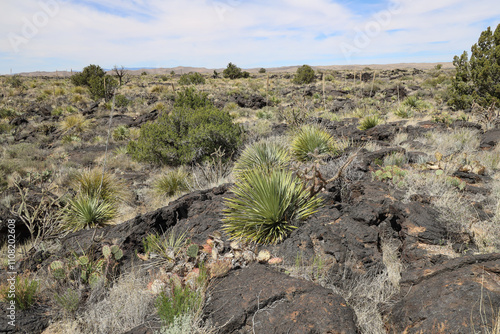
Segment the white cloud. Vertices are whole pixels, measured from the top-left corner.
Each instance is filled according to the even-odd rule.
[[[465,0],[420,1],[400,0],[397,13],[391,11],[391,2],[386,2],[379,13],[378,28],[376,15],[364,16],[355,7],[327,0],[311,0],[307,2],[301,0],[253,1],[231,0],[78,0],[25,0],[21,1],[4,1],[0,15],[0,56],[1,62],[0,73],[7,73],[9,68],[21,71],[67,69],[78,69],[93,62],[107,68],[115,64],[129,66],[170,66],[183,65],[213,67],[224,67],[230,60],[241,66],[265,66],[269,64],[334,64],[352,62],[374,63],[381,62],[394,62],[399,56],[402,61],[451,61],[455,50],[469,49],[484,28],[479,22],[495,19],[500,23],[500,8],[494,0],[485,0],[475,3]],[[23,35],[38,16],[43,18],[44,9],[39,2],[60,4],[56,15],[47,15],[47,24],[38,24],[37,32],[27,38]],[[357,48],[350,59],[344,59],[340,45],[349,45]],[[19,52],[14,52],[9,37],[18,36],[17,45]],[[367,44],[355,42],[372,29]]]

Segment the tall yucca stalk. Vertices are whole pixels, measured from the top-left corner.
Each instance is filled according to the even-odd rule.
[[[258,169],[253,169],[243,173],[242,177],[238,178],[232,190],[236,197],[226,200],[227,209],[224,210],[224,229],[232,239],[237,239],[264,244],[271,243],[277,243],[283,240],[287,234],[297,227],[297,222],[306,218],[315,212],[321,204],[320,198],[316,197],[310,198],[302,183],[292,172],[280,169],[269,171]]]
[[[286,147],[276,142],[258,142],[247,146],[236,163],[235,162],[234,173],[236,177],[237,177],[246,171],[253,169],[258,169],[268,171],[268,172],[274,169],[280,169],[285,168],[289,165],[291,157]]]
[[[291,147],[293,155],[297,160],[302,162],[309,161],[314,159],[313,155],[333,154],[336,150],[335,145],[335,141],[329,133],[320,127],[312,125],[304,125],[299,131],[292,141]]]

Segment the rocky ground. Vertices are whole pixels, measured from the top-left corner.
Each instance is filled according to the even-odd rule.
[[[327,185],[321,193],[323,206],[278,245],[257,245],[232,242],[224,232],[222,222],[225,199],[233,197],[231,182],[190,192],[172,201],[153,208],[144,204],[149,198],[137,191],[129,207],[143,207],[124,214],[119,224],[55,235],[19,255],[15,270],[43,281],[43,292],[33,307],[16,313],[17,328],[7,325],[7,303],[0,304],[0,333],[121,333],[134,334],[157,333],[163,326],[152,305],[158,292],[154,285],[167,286],[174,276],[189,284],[190,276],[203,261],[210,270],[196,329],[198,333],[498,333],[500,326],[500,240],[498,210],[499,129],[485,124],[469,110],[462,118],[446,113],[443,101],[425,97],[422,81],[400,82],[401,75],[421,75],[423,79],[439,77],[427,72],[387,71],[376,93],[369,89],[372,78],[366,77],[365,86],[347,90],[342,88],[343,73],[338,74],[337,83],[325,88],[328,99],[327,109],[310,115],[303,121],[322,125],[334,137],[348,142],[342,154],[328,158],[321,167],[323,175],[332,177],[349,157],[356,155],[339,179]],[[62,130],[56,125],[60,117],[47,108],[30,109],[10,118],[11,138],[4,139],[5,146],[22,144],[36,146],[35,161],[58,164],[57,155],[64,155],[66,166],[98,166],[105,148],[104,143],[92,143],[92,137],[105,134],[107,118],[102,105],[88,103],[78,110],[94,123],[95,130],[81,134],[82,144],[75,146],[61,144]],[[257,110],[269,111],[265,97],[258,91],[228,95],[212,93],[220,108],[230,108],[256,139],[287,135],[294,125],[286,119],[279,121],[276,115],[288,106],[322,108],[323,87],[317,84],[304,87],[282,86],[270,122],[253,116]],[[77,308],[64,314],[65,308],[54,302],[55,280],[53,262],[90,254],[97,260],[105,246],[117,245],[124,255],[113,264],[113,277],[105,287],[79,286]],[[147,254],[144,241],[151,234],[172,230],[185,231],[191,243],[199,246],[195,256],[183,254],[166,261]],[[7,234],[6,221],[15,219],[18,238],[28,240],[30,235],[25,219],[13,210],[21,199],[18,189],[7,180],[0,205],[2,236]],[[113,118],[113,126],[124,125],[134,129],[158,116],[157,103],[167,103],[164,97],[144,96],[144,105],[152,106],[138,115],[129,108]],[[432,103],[412,117],[399,119],[386,110],[390,106],[373,100],[395,103],[418,93]],[[155,170],[129,162],[129,166],[113,165],[114,172],[136,189],[145,188]],[[355,115],[369,104],[385,121],[367,130],[359,130],[360,118]],[[24,187],[31,190],[27,202],[35,208],[41,202],[44,185],[25,182]],[[133,280],[114,297],[113,291],[132,276]],[[297,93],[304,97],[304,102],[285,97]],[[112,140],[109,150],[118,149],[123,143]],[[5,281],[8,268],[1,268],[0,279]],[[12,163],[14,154],[5,151],[4,156]],[[440,86],[428,90],[436,97]],[[265,131],[255,130],[264,125],[270,128]],[[431,110],[440,112],[431,117]]]

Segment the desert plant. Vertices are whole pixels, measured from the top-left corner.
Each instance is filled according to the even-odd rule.
[[[117,179],[114,175],[108,172],[104,172],[100,169],[96,168],[94,169],[86,169],[73,174],[70,179],[71,186],[81,194],[89,197],[93,197],[114,204],[127,200],[129,194],[123,182]]]
[[[164,322],[168,326],[173,323],[176,317],[192,313],[196,313],[197,310],[201,308],[203,299],[202,291],[186,286],[172,284],[171,292],[167,294],[164,290],[155,301],[155,305],[159,316]]]
[[[111,77],[107,75],[103,77],[97,77],[97,76],[90,78],[89,83],[89,92],[92,99],[97,100],[104,98],[106,102],[111,100],[115,92],[115,90],[118,86],[118,81]]]
[[[167,172],[159,177],[154,183],[153,187],[156,194],[160,197],[171,197],[177,195],[190,189],[190,175],[185,169],[181,167]]]
[[[145,253],[154,253],[160,256],[165,259],[170,260],[174,260],[180,253],[187,243],[187,232],[179,232],[175,230],[171,229],[164,234],[154,233],[156,234],[150,234],[145,237],[143,241],[143,245]]]
[[[245,71],[245,72],[240,69],[242,68],[237,67],[235,64],[229,63],[226,68],[225,70],[224,68],[223,74],[224,78],[235,79],[241,78],[245,78],[249,77],[249,73]]]
[[[314,125],[304,125],[294,137],[291,144],[292,153],[295,159],[303,162],[313,160],[315,155],[320,155],[331,154],[335,152],[335,142],[331,135],[323,129]]]
[[[264,68],[260,68],[259,71],[259,73],[264,74],[262,73],[266,73],[266,69]]]
[[[87,228],[93,228],[107,225],[117,214],[117,210],[115,205],[98,198],[95,196],[90,196],[81,194],[70,200],[63,216],[64,226],[67,229],[75,231]]]
[[[54,295],[54,300],[58,306],[62,309],[64,313],[70,316],[74,315],[77,310],[78,310],[80,302],[81,297],[79,292],[69,288],[62,294],[56,293]]]
[[[222,147],[228,158],[239,146],[242,140],[242,128],[232,122],[232,118],[229,114],[214,107],[205,95],[199,95],[188,89],[178,95],[174,109],[169,113],[163,113],[155,122],[142,125],[139,140],[129,142],[128,150],[134,160],[148,162],[159,165],[176,165],[199,162],[207,158],[218,149]]]
[[[9,76],[6,81],[6,85],[7,84],[14,88],[19,88],[23,86],[23,82],[20,77],[19,75],[12,75],[14,76]]]
[[[84,132],[89,128],[90,124],[90,120],[88,120],[81,114],[74,114],[66,116],[64,120],[60,122],[60,126],[64,133],[65,132],[69,132],[69,131],[80,134]]]
[[[122,141],[126,140],[130,138],[130,130],[127,126],[123,125],[120,125],[113,130],[113,132],[112,136],[115,141]]]
[[[23,310],[29,309],[36,301],[38,297],[39,290],[39,281],[18,275],[15,278],[14,286],[15,288],[14,292],[10,287],[10,282],[8,285],[4,285],[0,287],[0,299],[6,302],[15,302],[16,308]]]
[[[360,121],[360,125],[357,127],[361,130],[367,130],[376,126],[382,122],[382,121],[378,115],[370,115],[372,116],[367,116],[361,120]]]
[[[192,85],[190,84],[196,85],[201,84],[205,84],[206,80],[205,79],[200,73],[196,72],[192,73],[190,73],[181,75],[179,82],[180,85]]]
[[[90,82],[91,78],[97,77],[101,78],[105,76],[106,74],[104,70],[99,66],[98,65],[90,64],[92,65],[87,66],[83,69],[81,73],[77,73],[71,76],[71,82],[76,86],[85,86],[90,87]]]
[[[456,71],[455,76],[452,80],[451,93],[451,97],[448,103],[456,108],[461,109],[470,108],[474,101],[483,107],[488,107],[493,104],[500,105],[500,68],[498,59],[498,55],[500,51],[500,23],[494,31],[489,27],[481,33],[478,42],[471,47],[471,54],[470,61],[466,51],[460,56],[455,56],[453,62]]]
[[[240,175],[248,170],[257,169],[269,172],[275,169],[283,169],[287,168],[291,159],[288,149],[279,143],[275,142],[262,141],[247,146],[235,164],[234,169],[235,175]]]
[[[236,197],[227,199],[225,203],[227,207],[224,211],[224,229],[232,239],[241,239],[247,241],[259,243],[277,243],[283,240],[287,234],[297,227],[297,222],[306,218],[314,213],[321,204],[321,200],[317,197],[310,198],[309,193],[304,187],[300,179],[293,175],[292,171],[280,170],[274,170],[270,172],[255,169],[248,171],[238,179],[232,189]]]
[[[114,105],[118,108],[123,108],[127,107],[130,103],[131,101],[125,96],[120,94],[115,96]]]
[[[315,79],[315,73],[313,69],[308,65],[304,65],[300,67],[299,67],[293,80],[294,83],[299,84],[307,84],[312,83]]]

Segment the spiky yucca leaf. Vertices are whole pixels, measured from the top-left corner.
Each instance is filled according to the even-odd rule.
[[[295,222],[306,218],[315,212],[321,204],[321,199],[317,197],[309,198],[309,193],[305,191],[301,182],[292,172],[284,170],[274,170],[270,172],[255,169],[245,172],[243,176],[237,180],[232,190],[236,197],[226,200],[227,209],[224,210],[224,229],[232,239],[241,239],[247,241],[266,244],[271,243],[277,243],[283,240],[288,233],[297,227]]]
[[[379,124],[383,122],[382,121],[378,115],[372,115],[364,118],[360,121],[360,125],[357,127],[361,130],[367,130],[374,127]]]
[[[63,217],[66,227],[71,230],[76,231],[86,228],[92,228],[106,225],[116,216],[117,212],[116,207],[112,204],[97,198],[80,194],[70,201]]]
[[[291,145],[293,156],[299,161],[309,161],[313,159],[312,153],[321,155],[326,154],[331,154],[336,151],[335,142],[331,135],[326,131],[318,126],[310,125],[306,125],[302,127],[294,138]]]
[[[247,146],[236,163],[235,162],[234,172],[237,177],[244,172],[255,168],[270,171],[275,168],[280,169],[285,168],[289,165],[290,157],[288,150],[281,144],[274,142],[258,142]]]

